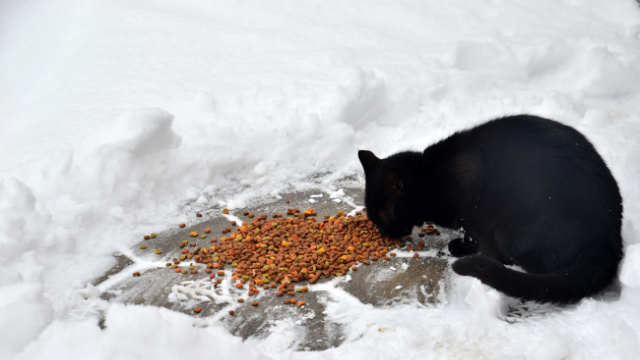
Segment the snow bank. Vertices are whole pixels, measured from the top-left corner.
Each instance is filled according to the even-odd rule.
[[[504,114],[531,113],[555,119],[581,130],[603,155],[620,185],[625,203],[623,236],[628,250],[621,273],[622,293],[618,301],[584,301],[575,307],[560,309],[533,321],[509,325],[498,318],[507,299],[467,279],[455,277],[444,305],[434,308],[375,309],[350,301],[336,290],[328,316],[347,325],[349,339],[340,348],[303,356],[332,358],[348,352],[355,357],[462,358],[624,358],[639,351],[640,313],[634,308],[640,295],[636,265],[640,263],[640,189],[640,142],[640,9],[634,0],[579,0],[528,2],[479,1],[387,2],[381,1],[263,2],[133,1],[123,2],[66,0],[6,2],[0,4],[0,319],[0,357],[40,358],[55,352],[66,358],[163,358],[193,338],[191,353],[205,353],[214,336],[221,351],[254,358],[253,348],[271,358],[299,357],[290,350],[296,327],[284,320],[273,329],[271,338],[243,345],[219,328],[191,328],[189,318],[158,309],[112,305],[97,301],[96,289],[85,285],[112,265],[112,252],[126,252],[143,234],[161,231],[183,222],[195,222],[194,210],[241,207],[257,198],[315,186],[338,192],[339,184],[363,185],[356,150],[369,148],[381,157],[405,149],[419,150],[456,131]],[[107,330],[98,330],[95,318],[99,311],[108,311]],[[175,338],[165,335],[174,326],[182,331]]]

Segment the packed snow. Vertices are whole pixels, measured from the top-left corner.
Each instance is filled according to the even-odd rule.
[[[633,359],[640,355],[640,186],[640,6],[634,0],[456,1],[363,0],[355,1],[205,1],[189,0],[8,1],[0,4],[0,359],[155,359],[210,356],[230,358],[405,359]],[[624,201],[625,257],[620,275],[621,297],[607,300],[586,299],[574,306],[550,308],[539,316],[512,323],[503,318],[510,299],[472,279],[454,275],[441,305],[430,307],[414,305],[374,308],[331,285],[326,317],[346,328],[344,343],[323,352],[296,352],[299,326],[287,318],[275,324],[267,338],[252,338],[243,342],[218,324],[195,326],[193,318],[161,308],[107,303],[100,299],[101,288],[89,284],[113,265],[112,253],[128,251],[144,234],[170,229],[183,222],[196,223],[195,210],[242,207],[264,197],[277,198],[291,191],[312,188],[338,201],[344,184],[363,188],[363,176],[356,154],[358,149],[370,149],[382,157],[401,150],[420,150],[444,137],[497,116],[523,113],[545,116],[575,127],[590,139],[607,162],[619,184]],[[97,326],[100,312],[107,313],[104,331]]]

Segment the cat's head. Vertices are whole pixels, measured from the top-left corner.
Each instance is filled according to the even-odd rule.
[[[410,234],[414,225],[421,224],[417,208],[418,202],[417,182],[414,174],[419,171],[421,153],[413,152],[402,152],[383,159],[378,158],[370,151],[362,150],[357,153],[364,170],[366,182],[365,195],[365,204],[368,216],[382,234],[394,238],[399,238]]]

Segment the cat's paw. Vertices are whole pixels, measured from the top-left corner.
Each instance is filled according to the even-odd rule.
[[[450,253],[453,257],[462,257],[473,254],[477,252],[477,243],[466,240],[461,238],[450,241],[448,244],[448,249]]]
[[[489,275],[500,271],[505,270],[504,265],[492,258],[482,255],[471,255],[457,260],[452,264],[452,268],[456,274],[464,276],[471,276],[479,278],[482,282]]]

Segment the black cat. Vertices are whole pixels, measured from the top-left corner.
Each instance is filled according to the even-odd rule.
[[[364,169],[366,179],[365,202],[369,216],[383,235],[397,238],[408,235],[414,225],[420,225],[427,221],[450,228],[464,228],[464,238],[451,241],[447,246],[454,257],[463,257],[452,265],[457,274],[476,277],[486,284],[512,297],[544,303],[572,303],[601,291],[616,279],[623,252],[621,235],[622,201],[617,184],[606,164],[586,138],[573,128],[548,119],[525,115],[496,119],[471,129],[459,132],[419,152],[402,152],[381,160],[369,151],[359,151],[358,155]],[[526,273],[507,268],[503,264],[520,266]]]

